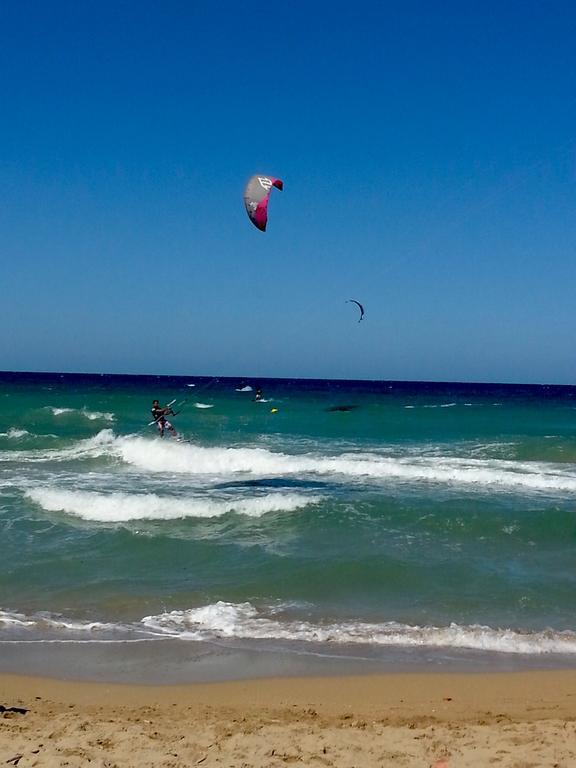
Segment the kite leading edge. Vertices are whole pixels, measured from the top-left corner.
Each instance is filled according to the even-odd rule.
[[[359,302],[356,300],[351,299],[346,301],[346,303],[355,303],[358,307],[361,313],[358,322],[361,322],[365,314],[363,305]]]

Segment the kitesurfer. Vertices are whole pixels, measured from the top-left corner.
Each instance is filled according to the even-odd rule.
[[[174,438],[177,438],[177,433],[173,426],[165,416],[176,415],[170,406],[160,407],[158,399],[153,400],[151,412],[152,413],[153,421],[156,425],[160,434],[163,438],[165,429],[169,431]]]
[[[257,402],[261,401],[263,398],[263,394],[261,389],[259,387],[256,391],[254,400]]]

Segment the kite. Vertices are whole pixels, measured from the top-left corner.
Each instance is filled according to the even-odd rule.
[[[249,180],[244,191],[244,200],[248,216],[254,225],[261,231],[265,231],[267,223],[267,212],[268,202],[272,188],[274,187],[282,191],[283,187],[283,182],[279,179],[274,178],[261,175],[254,175]]]
[[[359,302],[355,300],[351,299],[346,301],[346,303],[355,303],[359,308],[361,313],[358,322],[361,322],[365,314],[363,305]]]

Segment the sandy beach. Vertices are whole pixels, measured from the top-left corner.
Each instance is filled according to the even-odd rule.
[[[260,768],[293,764],[327,766],[393,766],[449,768],[496,766],[515,768],[569,767],[576,764],[576,671],[546,671],[490,674],[396,674],[349,677],[273,679],[175,686],[112,685],[101,683],[76,683],[9,675],[0,676],[0,765],[29,766],[163,766],[174,768],[197,765]]]

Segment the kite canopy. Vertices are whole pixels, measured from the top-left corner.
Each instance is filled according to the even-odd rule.
[[[244,193],[244,200],[248,216],[254,225],[261,231],[265,231],[267,223],[267,208],[272,186],[282,191],[283,183],[281,180],[261,175],[253,175],[247,183]]]
[[[362,304],[356,300],[352,299],[346,301],[346,303],[353,303],[357,305],[360,311],[360,317],[358,321],[359,322],[361,322],[363,318],[365,313],[364,308]]]

